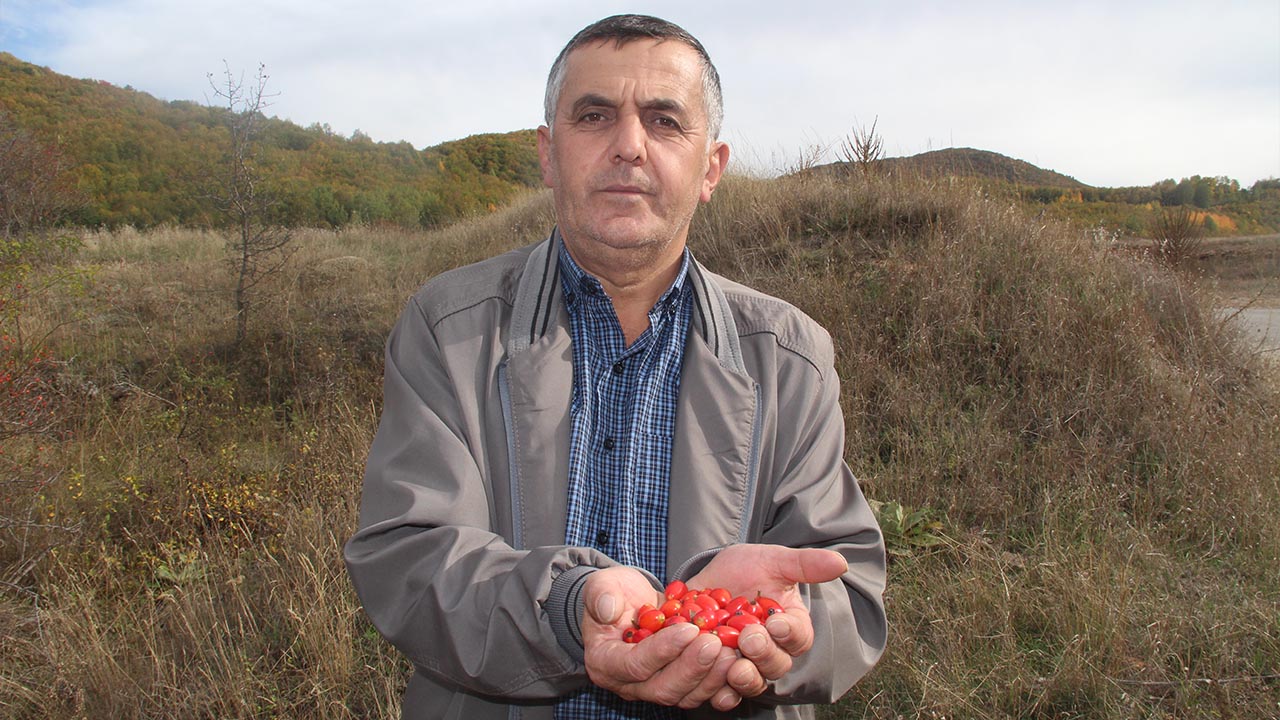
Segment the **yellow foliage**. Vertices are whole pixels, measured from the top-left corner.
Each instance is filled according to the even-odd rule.
[[[1235,232],[1238,228],[1236,222],[1231,218],[1223,214],[1201,211],[1194,211],[1191,214],[1194,221],[1203,226],[1208,219],[1212,219],[1218,231],[1223,232]]]

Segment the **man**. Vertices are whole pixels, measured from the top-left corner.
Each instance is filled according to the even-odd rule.
[[[681,28],[656,18],[618,15],[589,26],[571,40],[552,67],[538,146],[544,180],[553,190],[558,224],[545,242],[434,278],[411,300],[387,343],[383,416],[369,456],[358,531],[344,551],[353,581],[373,624],[415,664],[404,700],[405,718],[571,718],[739,716],[756,718],[813,717],[804,703],[833,702],[874,665],[885,643],[883,542],[872,515],[842,457],[844,428],[829,336],[794,307],[711,274],[692,259],[685,242],[698,203],[709,201],[728,161],[729,147],[718,140],[721,106],[718,75],[701,44]],[[738,652],[687,624],[665,628],[639,644],[623,643],[621,633],[669,579],[779,599],[786,611],[742,632]]]

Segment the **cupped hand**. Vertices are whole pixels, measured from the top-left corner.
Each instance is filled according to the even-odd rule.
[[[713,635],[699,633],[698,628],[687,622],[662,629],[640,643],[625,643],[622,634],[643,604],[655,604],[660,595],[643,575],[633,568],[620,566],[600,570],[589,575],[583,590],[584,612],[581,625],[587,673],[593,683],[629,700],[642,700],[668,706],[698,707],[719,692],[719,703],[738,702],[723,691],[728,684],[727,674],[738,658]]]
[[[762,544],[738,544],[722,549],[704,569],[687,582],[690,587],[724,587],[733,594],[754,598],[758,594],[772,598],[782,605],[784,612],[770,616],[763,625],[748,625],[739,636],[739,649],[743,657],[731,665],[726,676],[730,687],[743,697],[753,697],[765,692],[768,681],[778,679],[790,671],[793,659],[809,650],[813,643],[813,626],[798,584],[826,582],[840,577],[848,568],[844,557],[833,551],[809,548],[802,549]]]

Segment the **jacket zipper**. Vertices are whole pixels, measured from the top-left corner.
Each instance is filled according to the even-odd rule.
[[[760,448],[762,433],[761,413],[762,407],[761,387],[758,383],[754,383],[755,404],[751,443],[748,464],[747,487],[743,505],[741,511],[743,520],[739,532],[738,542],[743,543],[748,542],[750,538],[750,532],[753,521],[752,515],[754,508],[758,479]]]
[[[498,367],[499,392],[506,438],[508,455],[510,504],[512,529],[510,543],[515,550],[523,549],[523,511],[520,490],[518,460],[516,456],[515,425],[512,409],[507,366],[505,359]]]

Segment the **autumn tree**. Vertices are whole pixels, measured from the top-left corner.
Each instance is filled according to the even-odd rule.
[[[62,155],[56,148],[42,143],[0,114],[0,443],[12,437],[41,431],[47,420],[38,386],[41,382],[38,370],[44,354],[42,338],[28,334],[26,312],[34,295],[51,290],[65,278],[57,272],[35,273],[41,265],[48,264],[75,246],[75,238],[57,232],[57,225],[76,204],[75,193],[66,175]]]
[[[65,176],[64,162],[61,153],[54,148],[43,144],[11,122],[6,115],[0,112],[0,237],[10,240],[36,235],[57,223],[73,205],[73,194]]]
[[[236,322],[235,344],[241,346],[246,336],[250,311],[260,293],[262,283],[283,269],[292,253],[292,232],[271,220],[277,197],[267,187],[259,159],[260,148],[259,137],[266,120],[264,113],[272,96],[266,93],[268,77],[261,63],[252,81],[234,73],[226,63],[221,78],[210,73],[208,77],[214,96],[214,103],[226,111],[226,124],[229,135],[225,154],[210,178],[212,185],[208,196],[229,227],[228,250],[235,281],[233,296]]]
[[[59,221],[76,206],[76,197],[58,149],[39,140],[0,115],[0,536],[5,537],[0,555],[0,587],[35,598],[31,575],[42,556],[72,529],[55,526],[40,514],[42,492],[61,475],[36,451],[38,437],[49,433],[59,420],[55,366],[47,352],[48,326],[33,330],[29,310],[36,297],[70,290],[79,274],[56,269],[56,261],[76,246],[76,239],[58,230]]]

